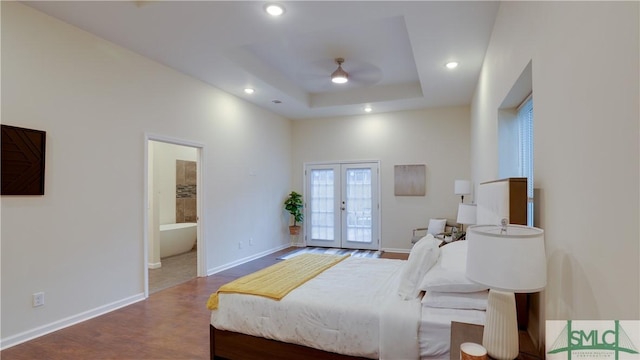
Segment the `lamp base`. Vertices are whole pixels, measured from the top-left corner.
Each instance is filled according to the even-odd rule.
[[[488,300],[485,325],[483,333],[483,345],[487,350],[488,355],[493,358],[500,360],[515,359],[519,354],[518,329],[515,296],[513,292],[505,292],[494,290],[490,290]]]

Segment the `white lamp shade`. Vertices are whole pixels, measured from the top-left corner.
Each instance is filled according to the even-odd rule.
[[[473,281],[487,286],[495,290],[526,293],[537,292],[543,289],[546,284],[546,260],[544,244],[544,233],[541,229],[517,225],[507,225],[505,233],[501,233],[501,227],[493,225],[475,225],[468,228],[466,238],[468,243],[466,276]]]
[[[467,195],[471,193],[471,182],[468,180],[455,180],[454,185],[454,191],[455,195]]]
[[[468,225],[476,224],[476,204],[470,204],[460,203],[458,208],[457,223],[461,224]]]

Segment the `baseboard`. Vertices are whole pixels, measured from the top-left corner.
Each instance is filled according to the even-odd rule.
[[[211,269],[207,269],[207,276],[209,276],[217,273],[231,268],[245,263],[259,258],[273,253],[287,248],[292,245],[288,243],[278,247],[268,250],[240,259],[234,261]]]
[[[25,342],[62,329],[88,320],[143,300],[145,299],[144,294],[142,293],[87,311],[32,329],[9,337],[0,339],[0,350],[4,350],[8,348]]]
[[[148,263],[148,269],[156,269],[161,268],[161,262],[156,262],[158,263]]]
[[[290,246],[295,247],[306,247],[305,243],[303,242],[292,242],[290,245]]]

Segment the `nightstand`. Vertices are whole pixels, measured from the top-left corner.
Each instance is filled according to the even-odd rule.
[[[479,344],[482,344],[483,330],[485,326],[458,322],[453,321],[451,324],[451,334],[450,341],[451,345],[450,352],[450,360],[460,360],[460,345],[465,342],[471,342]],[[517,359],[520,360],[541,360],[536,354],[536,350],[530,337],[526,331],[519,331],[519,339],[520,353]]]

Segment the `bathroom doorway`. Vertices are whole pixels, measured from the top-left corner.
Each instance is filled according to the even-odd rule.
[[[202,154],[202,145],[156,136],[146,136],[146,185],[145,218],[146,222],[145,251],[145,296],[185,282],[203,274],[201,257],[203,244],[200,240],[201,228],[198,217],[202,197],[199,184],[201,179],[200,162]]]

